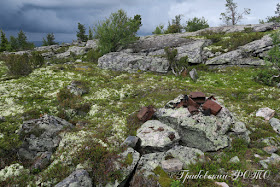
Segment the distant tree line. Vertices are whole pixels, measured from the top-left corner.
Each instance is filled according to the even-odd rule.
[[[34,43],[28,42],[27,39],[26,35],[21,29],[18,33],[17,37],[11,36],[10,35],[10,40],[7,39],[5,34],[3,30],[1,28],[1,37],[0,48],[0,52],[7,51],[14,51],[27,50],[32,49],[35,47]]]

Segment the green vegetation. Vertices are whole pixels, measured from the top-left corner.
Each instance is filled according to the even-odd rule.
[[[93,32],[91,28],[89,26],[89,31],[88,40],[93,40]]]
[[[109,18],[108,18],[104,21],[100,22],[95,26],[94,30],[95,34],[95,38],[99,40],[99,49],[101,54],[107,54],[105,53],[116,51],[121,48],[125,47],[130,43],[138,39],[136,36],[136,34],[142,24],[141,23],[141,16],[139,15],[135,15],[133,19],[128,17],[127,16],[124,10],[118,10],[118,12],[114,13],[111,14]]]
[[[206,38],[211,40],[213,43],[212,45],[207,48],[211,48],[211,52],[215,53],[216,52],[226,52],[231,51],[236,49],[240,46],[244,45],[251,42],[255,40],[261,39],[265,34],[266,33],[260,32],[248,32],[248,28],[246,31],[247,32],[240,32],[230,33],[218,32],[218,33],[210,31],[205,31],[200,33],[200,35]]]
[[[46,46],[58,44],[58,43],[55,42],[55,38],[53,33],[48,33],[46,37],[46,41],[44,37],[43,39],[43,46]]]
[[[76,35],[78,40],[83,41],[81,42],[86,42],[88,40],[88,36],[85,34],[86,30],[84,25],[80,23],[78,23],[78,30]]]
[[[191,19],[190,19],[186,22],[187,26],[186,24],[185,30],[188,32],[192,32],[206,28],[210,27],[209,26],[209,23],[208,25],[207,21],[204,17],[200,18],[195,17]]]
[[[174,20],[173,18],[170,24],[170,21],[168,24],[167,30],[165,30],[165,34],[174,33],[181,33],[183,28],[183,27],[180,22],[181,22],[182,16],[183,15],[176,15]]]
[[[82,96],[77,104],[90,103],[90,110],[84,115],[78,115],[70,116],[73,124],[86,123],[81,129],[77,128],[72,132],[65,132],[65,143],[58,147],[53,157],[53,163],[45,170],[30,175],[26,178],[20,176],[14,177],[10,184],[20,183],[24,184],[28,183],[33,184],[37,181],[53,186],[67,176],[76,168],[77,164],[82,164],[86,169],[94,167],[95,172],[90,172],[91,177],[98,181],[107,180],[109,181],[115,177],[121,177],[121,171],[109,170],[113,175],[103,175],[109,168],[105,161],[109,158],[115,158],[116,152],[113,142],[122,142],[128,135],[132,135],[141,124],[137,121],[136,112],[143,106],[153,105],[157,108],[164,107],[167,101],[175,98],[180,94],[187,94],[191,91],[202,91],[209,95],[215,95],[217,100],[242,120],[251,131],[252,142],[248,145],[240,140],[234,140],[233,147],[224,151],[224,155],[219,159],[212,155],[208,155],[212,161],[204,164],[193,166],[192,172],[202,169],[208,169],[212,172],[217,171],[218,167],[223,167],[227,171],[231,169],[254,168],[260,169],[258,165],[253,163],[247,163],[246,160],[254,159],[253,154],[259,154],[266,155],[261,149],[259,141],[264,137],[276,137],[276,134],[269,125],[261,123],[262,119],[255,118],[255,112],[260,108],[267,107],[280,111],[280,91],[274,87],[263,85],[254,81],[254,77],[257,73],[256,68],[229,68],[217,70],[206,70],[202,68],[199,72],[200,77],[195,83],[188,77],[175,77],[171,74],[164,75],[151,73],[125,73],[99,69],[94,63],[74,63],[74,65],[58,64],[37,69],[27,76],[0,82],[1,93],[0,102],[4,104],[0,106],[0,114],[6,117],[7,121],[0,125],[0,132],[5,135],[0,140],[0,150],[4,150],[1,155],[2,168],[18,161],[14,149],[21,141],[15,132],[22,123],[23,118],[29,119],[45,113],[58,116],[62,107],[69,109],[70,104],[74,103],[71,98],[75,97],[65,90],[65,85],[69,85],[73,80],[83,81],[89,89],[89,93]],[[241,159],[241,164],[228,164],[229,159],[236,155]],[[91,71],[78,71],[75,66],[90,66]],[[7,72],[4,68],[0,70],[2,78]],[[30,116],[32,110],[37,111],[35,116]],[[169,184],[175,183],[172,179],[168,180]],[[202,180],[200,184],[211,185],[212,183],[205,184]],[[166,182],[164,176],[162,182]],[[96,166],[92,163],[101,164]],[[194,184],[189,181],[188,185]],[[97,155],[106,155],[101,157]],[[221,159],[221,163],[217,162]]]
[[[243,20],[243,16],[246,15],[250,14],[251,9],[245,8],[244,11],[242,13],[238,13],[237,10],[237,3],[234,3],[233,0],[226,0],[226,5],[225,3],[226,8],[226,12],[222,13],[221,12],[220,19],[227,25],[236,25],[242,18]]]
[[[166,55],[167,60],[170,62],[170,67],[174,75],[179,76],[177,75],[181,75],[182,72],[187,69],[188,65],[188,56],[182,57],[178,60],[177,61],[176,57],[178,53],[177,49],[172,49],[168,47],[167,46],[164,50]]]
[[[8,41],[6,37],[4,32],[3,31],[2,29],[1,32],[1,39],[0,48],[0,52],[2,52],[6,50],[7,50],[8,45]]]
[[[16,55],[12,54],[8,55],[1,55],[1,58],[5,63],[8,69],[8,73],[9,75],[18,77],[19,76],[25,76],[31,73],[34,69],[42,67],[44,63],[44,58],[39,54],[35,52],[34,52],[30,55],[26,53],[22,55]]]
[[[156,35],[160,34],[164,34],[164,28],[163,30],[164,26],[165,25],[159,24],[161,25],[158,25],[154,31],[153,30],[152,34],[158,34]]]
[[[86,60],[89,62],[97,63],[99,58],[102,56],[99,51],[100,50],[92,49],[88,51],[86,55]]]

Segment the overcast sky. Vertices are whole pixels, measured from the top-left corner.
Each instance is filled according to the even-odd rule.
[[[221,12],[225,12],[225,0],[0,0],[0,28],[3,29],[7,36],[16,35],[18,31],[22,29],[27,34],[29,41],[41,41],[44,36],[48,33],[54,33],[57,41],[71,41],[76,38],[77,25],[78,21],[87,27],[95,25],[98,21],[109,17],[112,12],[115,12],[119,9],[124,9],[130,18],[136,14],[140,14],[142,18],[142,26],[137,34],[142,35],[150,35],[157,25],[164,24],[166,29],[169,21],[179,14],[183,15],[181,24],[185,24],[186,20],[195,17],[200,17],[204,16],[207,19],[210,26],[219,26],[223,23],[219,18]],[[237,3],[239,12],[246,8],[251,8],[251,14],[241,21],[241,24],[257,24],[260,19],[264,19],[268,16],[273,16],[276,8],[276,4],[280,2],[280,0],[233,0]]]

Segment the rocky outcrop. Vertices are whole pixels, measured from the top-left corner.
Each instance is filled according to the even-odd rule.
[[[279,24],[275,23],[267,23],[263,24],[258,24],[240,25],[223,26],[221,27],[212,27],[200,30],[196,32],[198,34],[202,32],[208,31],[217,32],[223,32],[227,33],[240,32],[244,31],[246,28],[249,29],[250,29],[254,32],[263,32],[267,31],[272,30],[279,27]]]
[[[105,55],[98,60],[99,67],[106,69],[110,69],[120,71],[126,71],[130,72],[138,70],[160,72],[167,72],[170,63],[166,60],[164,48],[169,47],[177,49],[178,52],[177,59],[188,56],[188,63],[197,64],[203,63],[209,65],[218,67],[221,66],[260,66],[265,65],[265,61],[263,59],[267,56],[267,52],[272,46],[272,41],[269,36],[265,36],[260,40],[255,41],[240,47],[236,50],[224,53],[218,52],[214,54],[206,48],[213,42],[206,39],[196,37],[202,32],[210,31],[213,32],[223,32],[227,33],[236,32],[240,32],[246,30],[250,30],[250,32],[262,32],[275,29],[279,25],[272,23],[265,23],[267,24],[247,25],[241,25],[207,28],[199,31],[188,33],[167,34],[163,35],[155,35],[142,37],[136,42],[128,46],[128,49],[124,49],[117,52],[110,53]]]
[[[279,135],[280,133],[280,120],[275,118],[272,118],[272,120],[271,118],[269,122],[270,124],[276,133],[277,132]]]
[[[225,53],[206,61],[205,64],[210,65],[265,65],[265,61],[262,59],[265,55],[264,52],[272,48],[272,39],[267,35],[265,35],[262,39],[251,42],[243,46],[239,47],[239,49]]]
[[[71,46],[66,52],[57,54],[54,56],[57,58],[66,58],[71,56],[71,54],[78,55],[82,55],[86,53],[87,49],[88,48],[76,46]]]
[[[35,161],[42,157],[43,154],[49,155],[49,153],[52,153],[56,148],[58,146],[61,139],[58,133],[63,129],[67,127],[73,127],[73,125],[64,120],[57,117],[48,115],[41,116],[41,118],[23,122],[22,126],[19,132],[23,140],[22,146],[20,148],[18,152],[19,156],[24,159]],[[46,156],[42,158],[50,159],[50,156]]]
[[[57,187],[70,187],[75,186],[84,187],[92,187],[93,185],[92,179],[90,177],[87,171],[82,169],[81,169],[74,171],[74,172],[62,181],[54,186]]]
[[[165,73],[168,71],[169,67],[169,63],[166,59],[158,57],[154,57],[146,56],[142,54],[127,53],[121,52],[113,52],[105,55],[99,58],[98,62],[98,66],[101,68],[105,69],[109,69],[117,71],[123,71],[134,72],[138,70],[145,71],[149,71],[156,72]]]

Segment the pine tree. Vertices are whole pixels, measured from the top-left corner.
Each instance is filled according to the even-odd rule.
[[[44,37],[43,39],[43,46],[46,46],[58,44],[54,41],[55,39],[54,34],[52,33],[48,33],[46,37],[46,41]]]
[[[6,51],[9,43],[6,37],[4,32],[3,31],[2,29],[1,31],[1,39],[0,48],[0,52]]]
[[[86,42],[88,39],[87,35],[85,35],[86,30],[84,25],[80,23],[78,23],[78,28],[77,35],[76,35],[78,40],[83,41],[81,42]]]
[[[19,46],[17,38],[13,37],[15,36],[10,36],[10,48],[11,46],[10,50],[13,51],[15,51],[19,49]]]
[[[25,50],[26,49],[28,45],[27,38],[25,34],[21,29],[18,34],[18,37],[17,38],[19,50]]]
[[[91,28],[89,26],[89,31],[88,40],[93,40],[93,33]]]

